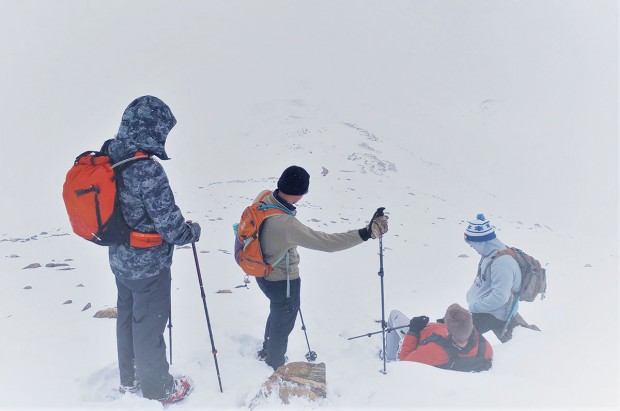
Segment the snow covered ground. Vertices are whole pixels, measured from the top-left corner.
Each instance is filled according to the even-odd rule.
[[[120,1],[0,1],[0,73],[3,167],[0,236],[0,409],[161,409],[159,403],[132,396],[112,398],[118,383],[114,321],[92,318],[95,311],[115,305],[116,293],[105,250],[72,235],[60,196],[64,176],[76,155],[114,136],[124,107],[137,96],[152,93],[168,103],[179,120],[166,145],[172,160],[164,163],[179,205],[187,218],[202,223],[203,237],[197,245],[224,391],[220,394],[191,248],[177,249],[173,267],[173,373],[191,375],[197,388],[175,409],[245,409],[272,370],[254,358],[261,342],[269,304],[254,282],[242,289],[243,275],[232,259],[232,225],[260,189],[273,188],[283,168],[295,163],[311,173],[310,191],[300,204],[298,218],[309,226],[331,233],[362,227],[379,206],[390,214],[390,232],[384,237],[385,308],[438,319],[453,301],[465,305],[465,293],[474,278],[478,258],[462,240],[465,220],[483,211],[497,228],[499,238],[535,256],[548,268],[549,288],[546,300],[522,304],[521,314],[544,332],[516,329],[513,340],[503,345],[490,337],[495,353],[493,369],[479,374],[450,372],[415,363],[389,363],[386,376],[380,372],[380,335],[351,341],[346,338],[377,330],[381,312],[378,243],[373,241],[333,255],[302,249],[302,308],[311,347],[327,365],[328,397],[317,406],[322,409],[613,408],[619,407],[618,200],[617,2],[611,1],[354,1]],[[303,362],[307,348],[299,320],[289,342],[288,359]],[[293,407],[314,408],[318,405],[299,399]],[[264,408],[286,407],[271,401]]]

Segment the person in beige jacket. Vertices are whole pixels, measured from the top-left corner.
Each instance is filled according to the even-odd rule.
[[[341,233],[330,234],[314,230],[300,222],[296,217],[296,205],[308,191],[310,175],[300,166],[289,166],[282,174],[277,183],[277,189],[262,200],[265,204],[281,208],[286,213],[273,216],[265,220],[261,227],[261,248],[265,262],[274,266],[274,270],[264,277],[256,277],[257,284],[270,301],[270,313],[266,322],[263,347],[257,354],[259,359],[264,361],[275,370],[285,363],[285,354],[287,350],[288,337],[294,326],[300,305],[300,282],[299,265],[300,259],[297,246],[325,252],[334,252],[344,250],[360,244],[369,239],[381,237],[388,230],[387,215],[375,216],[366,227]],[[257,200],[265,195],[264,191],[257,196]],[[237,240],[236,249],[243,246]]]

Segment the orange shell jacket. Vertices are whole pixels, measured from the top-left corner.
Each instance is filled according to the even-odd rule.
[[[435,342],[429,342],[423,345],[418,345],[418,341],[423,341],[434,333],[444,337],[449,338],[446,324],[434,323],[429,323],[420,333],[419,339],[414,335],[407,334],[404,339],[399,356],[400,361],[411,361],[418,362],[434,366],[441,366],[447,364],[450,359],[449,355],[439,343]],[[467,353],[459,353],[459,357],[465,358],[470,357],[475,357],[478,351],[478,347],[482,336],[475,331],[475,344]],[[487,342],[484,358],[491,360],[493,355],[492,345]]]

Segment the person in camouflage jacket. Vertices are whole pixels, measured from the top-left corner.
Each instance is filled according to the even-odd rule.
[[[134,391],[141,385],[143,397],[164,402],[172,402],[183,398],[191,388],[191,380],[187,377],[174,378],[170,375],[163,336],[170,311],[170,290],[172,258],[175,245],[183,245],[199,240],[201,230],[198,223],[186,222],[176,203],[164,169],[158,161],[153,159],[133,162],[122,171],[118,186],[121,209],[125,220],[132,229],[144,233],[158,233],[163,240],[161,245],[145,248],[139,248],[123,244],[109,246],[109,258],[111,269],[115,276],[118,292],[117,345],[121,385],[121,391]],[[106,142],[101,151],[108,155],[113,163],[132,157],[140,151],[163,160],[169,159],[165,149],[166,137],[177,122],[168,106],[158,98],[151,96],[144,96],[136,99],[126,108],[116,137]]]

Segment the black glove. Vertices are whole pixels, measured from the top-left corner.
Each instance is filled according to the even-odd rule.
[[[429,317],[425,316],[419,316],[411,319],[410,323],[409,328],[408,334],[412,335],[419,336],[420,331],[425,328],[429,321]]]
[[[386,208],[381,207],[374,213],[368,225],[362,229],[358,230],[360,237],[365,241],[371,238],[375,239],[380,237],[388,231],[388,226],[387,224],[388,216],[384,215],[383,210]]]
[[[388,230],[388,216],[386,215],[375,217],[368,226],[367,229],[371,233],[371,238],[375,239],[383,236]]]

